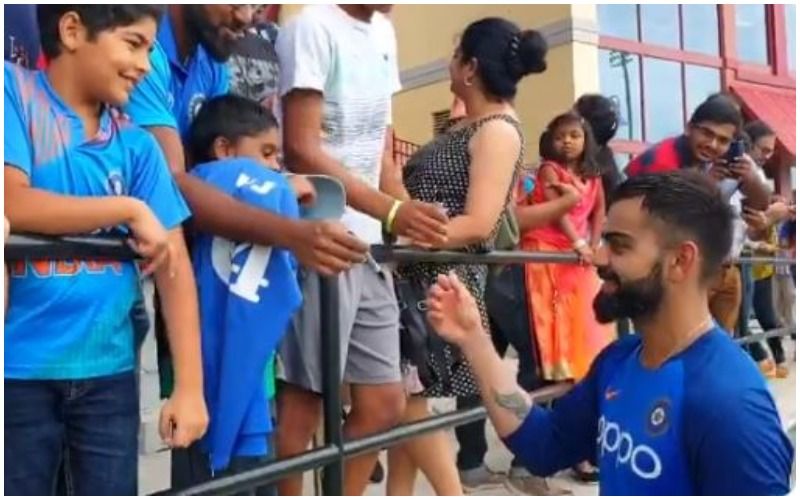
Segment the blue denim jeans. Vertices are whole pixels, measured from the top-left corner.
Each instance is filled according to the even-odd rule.
[[[5,420],[4,485],[6,495],[55,495],[60,468],[63,464],[66,493],[78,495],[137,495],[139,404],[134,372],[128,373],[82,380],[5,380],[4,409]]]

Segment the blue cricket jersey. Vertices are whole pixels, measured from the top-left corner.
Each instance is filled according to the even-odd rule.
[[[270,415],[264,381],[264,374],[270,356],[276,349],[302,299],[293,256],[287,250],[231,241],[206,233],[198,233],[193,245],[193,264],[197,280],[200,304],[205,395],[210,417],[209,429],[203,440],[204,449],[209,453],[212,470],[225,469],[233,456],[263,456],[267,454],[267,436],[271,429]],[[191,173],[241,202],[288,217],[298,218],[299,210],[294,192],[282,174],[268,169],[249,159],[239,158],[197,165]]]
[[[164,15],[160,22],[156,40],[150,57],[151,71],[135,88],[124,110],[138,126],[146,127],[164,126],[177,129],[182,138],[185,137],[193,120],[203,103],[208,99],[228,92],[230,75],[226,63],[215,61],[199,43],[193,54],[184,62],[180,58],[169,15]]]
[[[642,346],[639,336],[631,336],[615,342],[599,355],[587,377],[549,410],[535,406],[519,429],[505,439],[506,445],[535,475],[547,476],[585,460],[595,462],[600,468],[600,493],[604,495],[756,495],[787,494],[794,455],[792,445],[783,431],[776,407],[762,376],[749,355],[716,326],[687,349],[654,370],[643,368],[639,358]]]
[[[152,135],[134,125],[116,110],[106,108],[102,113],[98,135],[89,138],[78,115],[55,93],[44,72],[32,72],[6,62],[4,76],[5,104],[4,163],[6,167],[17,168],[28,176],[32,187],[70,196],[96,196],[127,195],[144,201],[167,229],[178,227],[190,214],[172,179],[161,150]],[[130,315],[131,305],[140,292],[138,272],[133,262],[67,260],[14,262],[10,267],[9,307],[5,319],[5,377],[12,379],[80,379],[121,373],[134,368],[133,332]],[[126,227],[112,230],[126,233]]]

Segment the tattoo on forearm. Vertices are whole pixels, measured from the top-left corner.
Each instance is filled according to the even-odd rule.
[[[524,420],[527,416],[531,408],[531,403],[519,391],[507,394],[501,394],[493,390],[495,402],[502,408],[510,411],[521,420]]]

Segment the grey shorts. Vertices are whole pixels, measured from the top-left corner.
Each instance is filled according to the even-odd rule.
[[[341,369],[342,380],[347,383],[371,385],[400,382],[399,310],[394,290],[392,274],[388,269],[382,268],[380,273],[368,265],[358,265],[338,277]],[[301,282],[304,304],[293,319],[288,332],[280,347],[281,371],[278,375],[279,379],[318,393],[322,393],[321,335],[325,333],[324,325],[320,324],[319,277],[314,273],[301,271]]]

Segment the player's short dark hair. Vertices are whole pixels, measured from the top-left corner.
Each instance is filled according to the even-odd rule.
[[[190,126],[188,145],[189,152],[193,163],[203,163],[215,160],[212,151],[212,145],[217,138],[222,137],[233,143],[244,137],[252,137],[279,127],[278,122],[271,111],[254,100],[240,96],[229,94],[210,99],[203,104]]]
[[[59,22],[64,15],[69,12],[76,12],[87,30],[89,39],[93,40],[100,32],[113,29],[117,27],[131,25],[146,17],[152,18],[158,22],[163,12],[163,6],[155,5],[99,4],[82,4],[62,5],[40,4],[37,8],[37,21],[40,32],[40,42],[43,54],[49,59],[57,57],[61,52],[61,42],[59,32]]]
[[[609,198],[609,208],[619,201],[642,197],[642,206],[650,216],[667,226],[663,232],[669,240],[688,239],[696,243],[700,251],[702,262],[701,279],[706,283],[714,277],[729,254],[732,246],[733,234],[733,214],[729,204],[723,199],[717,186],[704,174],[690,171],[640,175],[629,179],[620,185]]]

